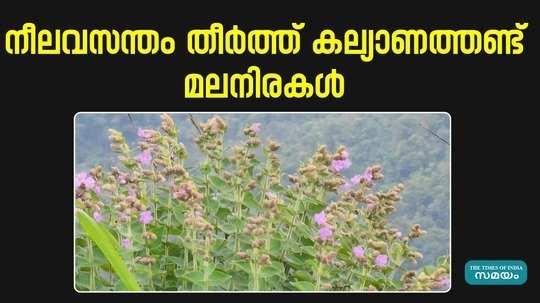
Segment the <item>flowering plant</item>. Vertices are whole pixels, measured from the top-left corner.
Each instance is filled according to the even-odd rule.
[[[389,225],[388,218],[399,204],[404,185],[399,184],[387,190],[376,190],[376,183],[384,177],[380,165],[369,166],[362,173],[348,179],[342,173],[353,165],[346,147],[340,146],[333,154],[323,145],[284,182],[279,157],[280,144],[272,140],[263,143],[261,139],[263,128],[260,123],[248,124],[243,130],[245,138],[238,146],[226,147],[223,140],[228,124],[217,115],[196,127],[200,131],[195,143],[205,158],[197,169],[189,170],[183,164],[188,155],[186,149],[178,140],[178,129],[170,115],[161,114],[161,129],[138,129],[137,150],[133,150],[120,132],[110,129],[109,139],[122,167],[113,167],[107,172],[100,166],[75,175],[76,238],[75,287],[81,291],[106,290],[185,291],[401,291],[445,290],[449,288],[449,258],[441,255],[435,265],[412,269],[422,254],[411,245],[415,239],[427,233],[416,223],[405,234]]]

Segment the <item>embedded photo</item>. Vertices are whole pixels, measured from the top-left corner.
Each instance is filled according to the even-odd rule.
[[[81,112],[74,116],[74,178],[73,233],[74,289],[79,292],[446,292],[451,288],[451,219],[451,116],[445,112],[369,113],[227,113],[127,113]]]

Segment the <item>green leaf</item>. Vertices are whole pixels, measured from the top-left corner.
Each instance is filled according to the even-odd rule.
[[[277,238],[272,238],[270,243],[270,251],[272,255],[277,255],[281,254],[282,246],[282,240]]]
[[[271,191],[277,193],[285,192],[287,189],[283,186],[280,184],[275,184],[270,187],[270,189]]]
[[[227,220],[227,217],[231,214],[231,210],[227,209],[229,208],[224,208],[220,207],[216,213],[215,216],[220,220]]]
[[[293,275],[296,280],[303,281],[311,281],[312,279],[312,277],[310,273],[306,271],[302,270],[296,270]]]
[[[262,267],[261,271],[260,272],[262,278],[268,278],[274,276],[283,276],[284,272],[284,267],[282,263],[276,261],[272,261],[272,264],[267,266]]]
[[[313,283],[306,281],[296,281],[298,282],[293,282],[291,283],[294,287],[300,291],[314,291],[315,287],[314,287]]]
[[[182,278],[186,279],[191,282],[194,283],[199,284],[203,282],[204,278],[204,274],[201,272],[189,272],[183,275],[182,274]]]
[[[211,183],[214,187],[220,191],[222,191],[227,187],[227,183],[219,177],[217,176],[210,176],[209,178]]]
[[[390,255],[393,262],[399,266],[402,263],[403,259],[403,254],[404,250],[403,246],[399,243],[394,243],[391,248],[391,252]]]
[[[238,261],[240,262],[235,262],[234,265],[235,265],[240,269],[247,273],[251,273],[251,269],[249,263],[246,261]]]
[[[209,211],[209,212],[213,214],[217,213],[217,212],[219,208],[219,204],[218,200],[210,198],[211,199],[206,198],[204,203]],[[180,222],[182,222],[181,220]]]
[[[431,265],[428,265],[424,267],[423,270],[427,275],[430,275],[436,271],[436,267]]]
[[[311,238],[312,234],[312,233],[307,225],[302,222],[298,222],[296,226],[294,228],[294,232],[299,236],[307,238]]]
[[[236,232],[236,227],[234,224],[230,223],[222,223],[224,224],[219,224],[219,229],[223,231],[224,233],[229,234],[235,234]]]
[[[220,285],[225,283],[232,278],[232,276],[223,272],[219,270],[214,270],[210,276],[209,277],[209,282],[214,285]]]
[[[244,195],[244,205],[250,209],[259,210],[261,210],[261,206],[260,206],[251,192],[246,192]]]
[[[212,268],[212,272],[208,276],[208,280],[205,282],[210,286],[214,286],[221,285],[225,283],[233,277],[219,270],[215,270]],[[193,283],[201,286],[205,284],[204,272],[190,272],[181,276],[182,278],[187,280]]]
[[[448,265],[448,256],[440,256],[436,259],[436,263],[438,267],[442,266],[447,267]]]
[[[169,262],[178,265],[179,267],[183,267],[184,266],[184,262],[183,258],[178,257],[174,256],[168,256],[167,258]]]
[[[299,267],[301,268],[304,264],[304,260],[300,259],[298,256],[292,255],[288,255],[285,257],[285,261],[290,264],[294,266],[293,267],[297,268]]]
[[[115,244],[114,237],[83,211],[78,210],[76,214],[79,224],[86,233],[99,248],[111,264],[115,272],[127,290],[138,291],[141,289],[132,273],[130,273],[126,265],[118,252],[118,243]]]
[[[302,249],[303,252],[313,257],[315,257],[316,253],[315,248],[312,246],[303,246]]]
[[[205,175],[209,174],[211,170],[211,166],[209,162],[207,161],[203,162],[202,162],[200,166],[200,169],[203,175]]]
[[[324,202],[316,199],[311,198],[307,198],[305,199],[308,204],[308,209],[310,213],[317,213],[323,210],[326,206]]]
[[[211,275],[215,270],[216,269],[216,265],[212,263],[211,263],[205,268],[204,269],[204,273],[205,271],[207,275]]]
[[[278,207],[280,214],[279,218],[288,225],[292,225],[293,217],[291,209],[290,211],[290,206],[279,204]]]

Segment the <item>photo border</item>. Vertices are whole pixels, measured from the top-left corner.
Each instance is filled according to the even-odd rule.
[[[452,146],[452,117],[449,112],[441,111],[409,112],[405,111],[399,112],[385,112],[375,111],[371,112],[355,111],[336,112],[336,111],[319,112],[271,111],[237,112],[239,111],[143,111],[139,112],[121,111],[81,111],[76,113],[73,118],[73,197],[77,196],[75,192],[76,160],[76,123],[78,115],[83,114],[100,114],[104,115],[113,114],[159,114],[163,113],[178,114],[391,114],[446,114],[449,119],[449,148],[450,150],[449,165],[449,251],[450,273],[449,274],[450,284],[447,290],[415,291],[356,291],[352,290],[348,291],[265,291],[262,290],[258,291],[241,290],[235,291],[206,291],[192,290],[188,291],[184,290],[170,291],[147,291],[143,290],[139,291],[113,291],[98,290],[90,291],[81,291],[76,288],[76,218],[76,211],[75,202],[73,205],[73,289],[80,294],[103,293],[109,293],[113,294],[120,293],[164,293],[181,294],[200,293],[223,294],[248,293],[283,293],[287,294],[306,293],[306,294],[317,293],[348,294],[379,293],[399,293],[403,294],[412,293],[426,294],[437,293],[442,294],[450,292],[453,285],[452,278],[453,274],[452,241],[452,157],[453,153]]]

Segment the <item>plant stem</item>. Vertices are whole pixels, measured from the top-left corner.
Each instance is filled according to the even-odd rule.
[[[93,245],[91,240],[88,236],[87,238],[88,254],[89,263],[90,267],[90,276],[89,289],[90,291],[95,290],[96,286],[95,285],[95,269],[94,262]]]
[[[222,146],[218,148],[217,155],[216,164],[215,168],[216,172],[217,175],[221,175],[222,166],[223,152],[223,144],[220,145]],[[220,135],[218,139],[222,141],[220,142],[223,142],[223,135]]]
[[[155,180],[153,180],[152,185],[152,200],[154,207],[154,217],[156,221],[157,224],[159,224],[158,209],[158,203],[156,199],[156,189],[157,185]],[[155,170],[154,173],[155,175]]]
[[[250,261],[251,276],[253,280],[252,281],[251,291],[258,291],[260,287],[259,286],[259,278],[258,265],[256,261]]]
[[[281,259],[282,259],[286,256],[287,248],[288,250],[288,245],[290,238],[291,238],[294,227],[296,224],[298,208],[302,197],[301,193],[295,202],[294,209],[294,214],[291,225],[289,225],[286,240],[284,243],[283,250],[281,255]]]
[[[112,265],[113,264],[109,263],[109,284],[114,287],[114,277],[113,272]]]
[[[264,200],[265,195],[268,190],[269,184],[269,175],[268,175],[271,163],[267,158],[266,163],[264,181],[261,189],[261,193],[259,201],[259,205],[262,205]],[[265,246],[267,252],[270,253],[271,243],[272,236],[271,235],[272,227],[273,223],[271,219],[268,219],[267,228],[267,232]]]
[[[196,246],[197,242],[197,232],[198,231],[194,230],[192,232],[192,247],[193,265],[193,270],[196,271],[197,271],[198,267],[196,256],[197,256]]]
[[[347,283],[346,285],[350,288],[348,289],[352,289],[352,285],[349,283],[351,283],[350,281],[352,277],[353,274],[352,269],[349,273],[347,278],[346,279],[346,283]]]
[[[237,187],[235,211],[238,221],[240,221],[242,217],[242,210],[243,190],[242,190],[240,185]],[[240,231],[238,227],[238,223],[237,225],[235,221],[235,231],[236,229],[235,238],[235,253],[238,253],[240,249],[240,244],[239,237]]]
[[[162,288],[166,287],[165,286],[165,280],[167,273],[168,270],[167,265],[169,253],[168,240],[169,234],[169,230],[172,223],[172,213],[171,215],[172,201],[171,192],[169,191],[167,207],[167,223],[165,229],[165,252],[164,250],[165,255],[164,262],[165,264],[163,265],[165,272],[163,276],[162,277]]]
[[[150,284],[150,290],[154,290],[153,279],[152,264],[148,264],[148,269]],[[150,256],[150,250],[148,246],[148,244],[149,244],[147,240],[145,240],[145,252],[147,256]],[[146,232],[146,224],[143,224],[143,233]]]
[[[366,267],[364,264],[363,268],[362,273],[363,278],[361,287],[360,289],[361,291],[365,289],[365,285],[367,278]]]
[[[210,248],[209,245],[210,245],[208,236],[206,236],[204,240],[205,242],[205,246],[204,265],[204,273],[203,277],[204,285],[204,290],[208,292],[209,286],[209,252]]]
[[[260,288],[259,283],[260,283],[259,278],[259,265],[256,263],[255,262],[254,269],[255,267],[254,284],[254,289],[255,291],[259,291]]]
[[[322,265],[323,267],[322,262],[319,262],[318,265],[316,272],[316,280],[315,291],[319,291],[320,289],[321,281],[321,277]]]
[[[184,248],[184,257],[183,264],[184,264],[183,268],[185,271],[188,267],[189,269],[189,251],[187,247],[185,245]],[[184,291],[187,287],[187,283],[184,279],[183,284]]]
[[[127,228],[128,240],[130,241],[131,245],[133,244],[132,237],[131,221],[128,221],[127,224]],[[134,267],[134,256],[132,250],[130,253],[130,263],[132,270]]]

